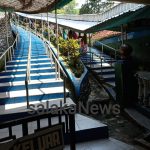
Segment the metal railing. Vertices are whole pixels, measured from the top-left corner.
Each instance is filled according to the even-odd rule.
[[[94,42],[99,44],[97,45],[100,46],[101,45],[102,54],[104,54],[104,48],[106,48],[112,51],[111,52],[111,53],[114,52],[114,59],[117,60],[117,53],[119,53],[118,50],[103,43],[99,41]]]
[[[27,62],[26,74],[25,78],[25,82],[26,96],[27,108],[29,108],[29,86],[28,86],[30,81],[30,77],[31,63],[31,54],[32,44],[31,40],[32,42],[31,38],[31,34],[29,30],[28,30],[29,32],[29,44]],[[20,26],[24,28],[26,31],[27,29],[28,28],[26,28],[18,23],[17,21],[13,22],[15,21],[11,20],[11,24],[15,26]]]
[[[14,48],[15,46],[18,47],[18,39],[19,37],[17,33],[15,40],[11,46],[0,56],[0,62],[3,58],[4,60],[4,68],[6,72],[7,70],[7,66],[6,68],[7,62],[7,61],[11,61],[13,56],[14,56]]]
[[[89,64],[90,62],[90,67],[92,67],[92,64],[94,60],[93,58],[95,55],[98,59],[99,57],[100,63],[101,74],[102,76],[103,71],[102,69],[103,65],[104,59],[105,58],[101,57],[102,56],[93,52],[87,52],[90,53],[90,60]],[[86,59],[86,63],[88,63],[87,60],[89,59]]]
[[[67,76],[58,59],[52,49],[47,41],[45,41],[47,48],[47,53],[50,58],[51,61],[53,58],[55,65],[56,79],[59,79],[60,77],[60,75],[58,75],[58,69],[59,67],[61,74],[62,72],[63,80],[63,85],[64,99],[64,103],[66,103],[66,82]],[[52,64],[52,61],[51,62]]]
[[[31,62],[31,50],[32,46],[31,37],[31,32],[29,35],[29,42],[28,55],[27,65],[26,72],[25,82],[26,92],[27,108],[29,108],[29,89],[28,85],[30,81],[30,76]]]
[[[119,53],[117,49],[116,51],[116,49],[109,46],[103,43],[98,41],[98,44],[102,45],[101,46],[102,54],[98,54],[90,51],[87,53],[90,53],[90,62],[87,62],[89,60],[87,59],[86,59],[86,63],[91,63],[90,64],[90,66],[91,68],[94,60],[93,58],[95,55],[98,59],[99,57],[100,63],[101,77],[103,74],[103,64],[105,61],[105,57],[103,56],[104,52],[104,48],[106,48],[110,50],[111,50],[111,54],[113,51],[114,55],[114,57],[113,59],[110,55],[111,61],[110,59],[109,63],[112,67],[114,61],[118,60],[117,59],[117,53]]]
[[[21,135],[21,137],[23,137],[31,134],[31,132],[34,133],[43,129],[50,128],[58,124],[63,124],[63,134],[65,134],[67,138],[66,139],[65,144],[69,144],[70,146],[70,150],[75,150],[75,114],[69,112],[74,111],[74,108],[69,106],[64,107],[64,111],[60,110],[63,108],[59,108],[56,110],[54,110],[39,114],[37,113],[34,115],[22,118],[16,119],[9,121],[5,121],[0,123],[0,130],[6,129],[5,130],[6,132],[5,137],[1,137],[0,140],[0,144],[3,144],[16,139],[16,135],[14,131],[13,133],[14,127],[17,127],[17,133],[18,131]],[[35,123],[36,127],[36,130],[32,128],[31,129],[31,123]],[[46,123],[46,126],[41,125],[41,122],[44,118]],[[54,119],[59,121],[53,122]],[[7,128],[7,132],[6,130]],[[32,129],[32,132],[31,130]]]
[[[26,30],[29,30],[27,31],[31,32],[43,40],[45,44],[46,48],[46,54],[50,57],[51,65],[52,68],[53,64],[53,60],[55,64],[55,72],[56,80],[59,80],[60,78],[59,72],[58,69],[58,67],[61,73],[62,73],[63,83],[64,99],[64,103],[66,103],[66,82],[67,76],[58,59],[54,52],[50,46],[46,38],[44,38],[44,36],[34,30],[30,28],[30,29],[27,28],[22,25],[18,25],[20,26]],[[28,85],[27,82],[26,85]],[[28,90],[27,93],[28,95]]]

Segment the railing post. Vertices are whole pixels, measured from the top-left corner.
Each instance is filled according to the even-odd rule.
[[[6,59],[4,61],[5,65],[4,63],[5,67],[5,72],[7,70],[6,65],[6,60],[7,62],[6,58],[7,60],[6,55],[5,53],[4,59]]]
[[[29,95],[28,82],[26,78],[25,82],[26,92],[26,98],[27,106],[27,110],[29,107]]]
[[[57,13],[57,4],[56,0],[55,1],[55,15],[56,29],[56,36],[57,50],[57,58],[59,62],[59,45],[58,32],[58,22],[57,18],[58,20],[57,16],[58,18]],[[60,79],[60,68],[58,64],[58,79]]]
[[[47,14],[47,24],[48,36],[48,41],[50,41],[49,29],[49,25],[48,16],[48,11]]]
[[[102,68],[103,70],[102,66],[103,68],[102,63],[103,59],[104,58],[100,57],[101,63],[101,77],[103,73],[103,71]]]
[[[104,47],[102,43],[102,54],[104,54]]]
[[[117,60],[117,53],[115,49],[115,60]]]
[[[55,71],[56,81],[58,79],[57,72],[57,63],[55,59]]]
[[[93,52],[92,55],[92,63],[94,66],[93,59]]]
[[[52,54],[51,49],[49,49],[50,55],[51,67],[52,68],[53,67]]]
[[[29,123],[25,122],[22,124],[22,128],[23,136],[29,135],[28,134],[28,124]]]
[[[45,43],[45,48],[47,56],[48,54],[48,47],[46,43],[47,42],[43,42]]]
[[[14,57],[14,47],[12,47],[12,52]]]
[[[63,83],[64,85],[63,84],[64,94],[64,103],[66,103],[66,78],[64,74],[64,78],[63,81],[64,79]]]
[[[76,144],[75,146],[76,140],[75,127],[75,114],[69,114],[69,120],[70,134],[70,150],[76,150]]]
[[[16,39],[16,47],[18,50],[18,36]]]
[[[12,51],[11,47],[12,48],[11,46],[9,52],[10,50],[10,60],[12,60],[12,56],[11,49]]]

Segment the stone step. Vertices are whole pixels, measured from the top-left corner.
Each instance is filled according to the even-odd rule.
[[[150,130],[150,119],[145,116],[133,108],[125,108],[124,110],[127,115],[134,121],[139,125],[142,127],[147,129]]]

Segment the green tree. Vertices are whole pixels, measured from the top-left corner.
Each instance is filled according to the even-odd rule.
[[[79,12],[81,14],[92,14],[101,13],[109,9],[113,6],[114,3],[108,0],[106,2],[102,2],[102,0],[87,0],[85,4],[83,4]]]

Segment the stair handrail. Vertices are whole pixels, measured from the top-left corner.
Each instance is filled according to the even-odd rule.
[[[117,58],[117,54],[118,50],[112,47],[108,46],[108,45],[103,43],[99,41],[97,42],[100,43],[102,47],[102,53],[104,53],[104,47],[106,47],[114,51],[115,53],[115,61]]]
[[[9,57],[8,55],[8,60],[12,60],[12,55],[14,55],[14,47],[16,43],[16,48],[18,46],[17,42],[18,44],[18,38],[19,38],[18,34],[17,34],[15,39],[12,45],[9,47],[7,49],[0,57],[0,62],[1,60],[4,56],[5,61],[4,59],[4,67],[6,72],[7,68],[6,66],[7,60],[7,56],[6,56],[8,52]]]
[[[59,68],[62,73],[63,77],[63,84],[64,98],[64,103],[66,103],[66,82],[67,76],[63,68],[60,63],[60,62],[57,57],[56,55],[50,46],[47,40],[45,38],[46,47],[47,45],[47,51],[48,49],[47,54],[49,51],[50,58],[52,61],[52,57],[55,63],[55,69],[56,75],[56,79],[59,79],[60,77],[57,73]]]
[[[26,28],[22,25],[19,24],[19,26],[20,26],[26,30],[29,30],[27,31],[31,32],[43,40],[47,47],[46,49],[48,50],[50,58],[52,60],[53,57],[55,64],[55,70],[56,80],[60,78],[59,77],[57,73],[58,71],[58,67],[62,73],[63,77],[63,82],[64,86],[63,84],[64,96],[64,103],[66,103],[66,82],[67,76],[63,68],[60,63],[60,62],[50,46],[46,38],[44,38],[41,34],[30,28],[31,29]],[[51,60],[51,65],[52,65],[52,61]],[[28,95],[28,90],[27,93]],[[27,100],[28,102],[28,99]]]
[[[26,72],[25,82],[26,92],[26,96],[27,108],[29,108],[29,87],[28,86],[30,81],[30,77],[31,63],[31,50],[32,46],[31,37],[31,32],[29,35],[29,42],[28,55],[27,65]]]

